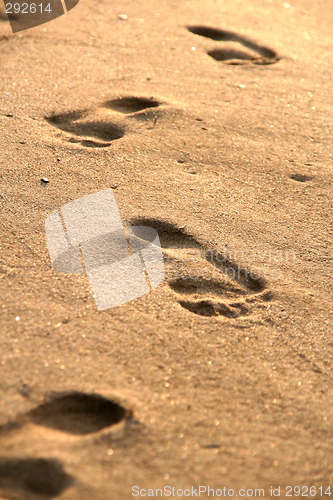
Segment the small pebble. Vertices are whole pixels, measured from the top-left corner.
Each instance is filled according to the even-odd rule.
[[[23,384],[23,385],[20,391],[19,391],[23,397],[29,398],[31,393],[31,389],[27,384]]]
[[[197,171],[193,170],[189,170],[189,173],[193,175],[197,174]]]
[[[118,187],[119,186],[115,184],[110,186],[112,189],[117,189]]]
[[[47,178],[43,177],[42,179],[41,177],[41,182],[42,184],[46,184],[50,182],[49,181]]]
[[[119,14],[118,17],[119,20],[127,20],[128,18],[129,17],[125,14]]]

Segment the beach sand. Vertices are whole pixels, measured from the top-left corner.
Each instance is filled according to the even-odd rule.
[[[234,496],[252,497],[248,489],[264,489],[266,498],[280,485],[280,498],[287,498],[287,486],[313,487],[317,499],[333,481],[332,448],[332,268],[332,34],[333,12],[330,1],[293,0],[290,5],[281,0],[129,1],[82,1],[69,13],[45,25],[13,34],[2,7],[0,23],[0,173],[1,177],[0,332],[0,498],[38,500],[46,498],[115,500],[133,498],[133,485],[147,490],[171,486],[184,499],[188,488],[234,489]],[[86,274],[63,274],[52,269],[45,236],[45,221],[49,214],[68,202],[112,187],[124,225],[143,224],[157,229],[165,258],[166,280],[153,291],[137,300],[98,312]],[[260,280],[243,279],[251,272]],[[201,489],[201,499],[209,496]]]

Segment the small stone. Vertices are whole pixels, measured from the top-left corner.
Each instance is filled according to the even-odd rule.
[[[41,182],[42,184],[46,184],[50,182],[49,181],[46,177],[42,177],[44,178],[41,178]]]
[[[113,189],[117,189],[118,187],[119,186],[115,184],[110,186],[112,190]]]
[[[119,14],[118,17],[119,20],[127,20],[128,18],[129,17],[125,14]]]
[[[23,397],[29,398],[31,394],[32,390],[31,389],[27,384],[23,384],[23,385],[19,392],[20,392]]]
[[[60,162],[60,158],[57,158],[57,162]]]
[[[197,173],[197,171],[193,170],[189,170],[189,173],[193,175],[196,175]]]

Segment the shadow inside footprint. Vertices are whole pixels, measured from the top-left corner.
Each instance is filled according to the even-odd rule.
[[[226,61],[238,59],[239,60],[250,60],[252,56],[248,53],[243,51],[237,50],[229,50],[225,49],[227,50],[214,50],[208,51],[208,55],[209,55],[218,61]]]
[[[197,302],[187,301],[181,301],[183,300],[179,301],[179,302],[181,306],[189,311],[199,315],[209,317],[213,316],[217,316],[217,313],[214,306],[213,302],[208,300],[202,300]]]
[[[79,137],[83,137],[83,139],[78,140],[74,138],[70,138],[69,142],[78,142],[87,147],[105,147],[110,146],[111,142],[124,136],[125,133],[123,129],[116,124],[102,121],[84,121],[87,113],[86,111],[71,111],[73,112],[64,113],[56,115],[55,114],[45,117],[46,121],[59,129]],[[98,141],[92,140],[92,138],[100,140]]]
[[[301,174],[294,174],[290,175],[290,177],[291,179],[297,182],[302,182],[302,183],[306,182],[311,181],[313,177],[307,175]]]
[[[148,108],[158,107],[161,103],[152,97],[151,98],[130,96],[128,97],[122,97],[115,99],[107,101],[104,104],[105,107],[109,108],[122,113],[127,114],[138,112]]]
[[[53,113],[49,116],[45,117],[46,120],[53,125],[58,126],[56,127],[61,128],[61,125],[66,126],[64,125],[78,120],[84,117],[87,111],[83,110],[73,110],[75,111],[63,112],[65,113],[55,114]]]
[[[186,279],[178,279],[169,281],[169,286],[176,292],[182,294],[188,294],[194,295],[205,292],[205,293],[218,296],[232,296],[236,293],[240,295],[244,295],[247,293],[243,288],[235,286],[231,283],[226,282],[224,283],[215,279],[210,279],[190,277]]]
[[[217,41],[230,42],[236,42],[241,44],[245,47],[259,54],[262,57],[254,57],[253,54],[248,54],[242,51],[222,49],[209,51],[208,54],[216,60],[218,61],[241,60],[245,61],[246,60],[251,61],[257,64],[266,64],[276,62],[280,59],[277,54],[277,52],[246,37],[238,34],[232,31],[201,26],[188,26],[187,28],[191,33]]]
[[[151,227],[157,231],[159,236],[160,241],[163,248],[173,247],[175,245],[182,247],[188,247],[201,248],[201,246],[194,237],[186,233],[175,225],[166,221],[150,218],[140,217],[131,220],[131,225],[136,226],[147,226]]]
[[[106,399],[97,394],[70,393],[66,394],[55,395],[47,402],[30,411],[26,416],[32,421],[37,424],[74,434],[86,434],[95,432],[118,423],[126,417],[128,413],[121,405],[111,400]]]
[[[248,314],[249,310],[242,304],[234,304],[216,303],[212,301],[208,300],[201,300],[196,302],[190,301],[180,301],[180,305],[191,312],[203,316],[217,316],[221,315],[228,318],[236,318],[242,315],[243,316]]]
[[[0,461],[0,488],[6,491],[12,491],[20,493],[31,493],[44,498],[50,499],[56,497],[73,484],[74,478],[66,473],[63,469],[62,465],[56,460],[48,460],[43,458],[33,459],[10,459],[2,458]]]

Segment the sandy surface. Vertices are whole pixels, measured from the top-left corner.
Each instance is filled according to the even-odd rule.
[[[234,490],[263,488],[270,498],[270,488],[281,486],[280,498],[288,498],[286,486],[315,486],[313,498],[320,498],[330,484],[333,494],[332,435],[332,267],[332,34],[333,10],[330,1],[293,0],[290,6],[282,0],[129,1],[82,1],[70,13],[45,25],[13,35],[4,15],[0,23],[0,173],[1,177],[0,330],[0,498],[38,500],[47,498],[108,500],[134,498],[131,487],[184,489],[203,485]],[[126,304],[98,313],[86,275],[62,274],[52,270],[45,237],[45,218],[64,203],[112,187],[124,224],[146,224],[159,232],[165,260],[166,280],[153,292]],[[227,266],[255,271],[261,280],[224,279]],[[204,258],[212,254],[225,257],[218,264]],[[41,177],[50,179],[46,187],[40,183]]]

